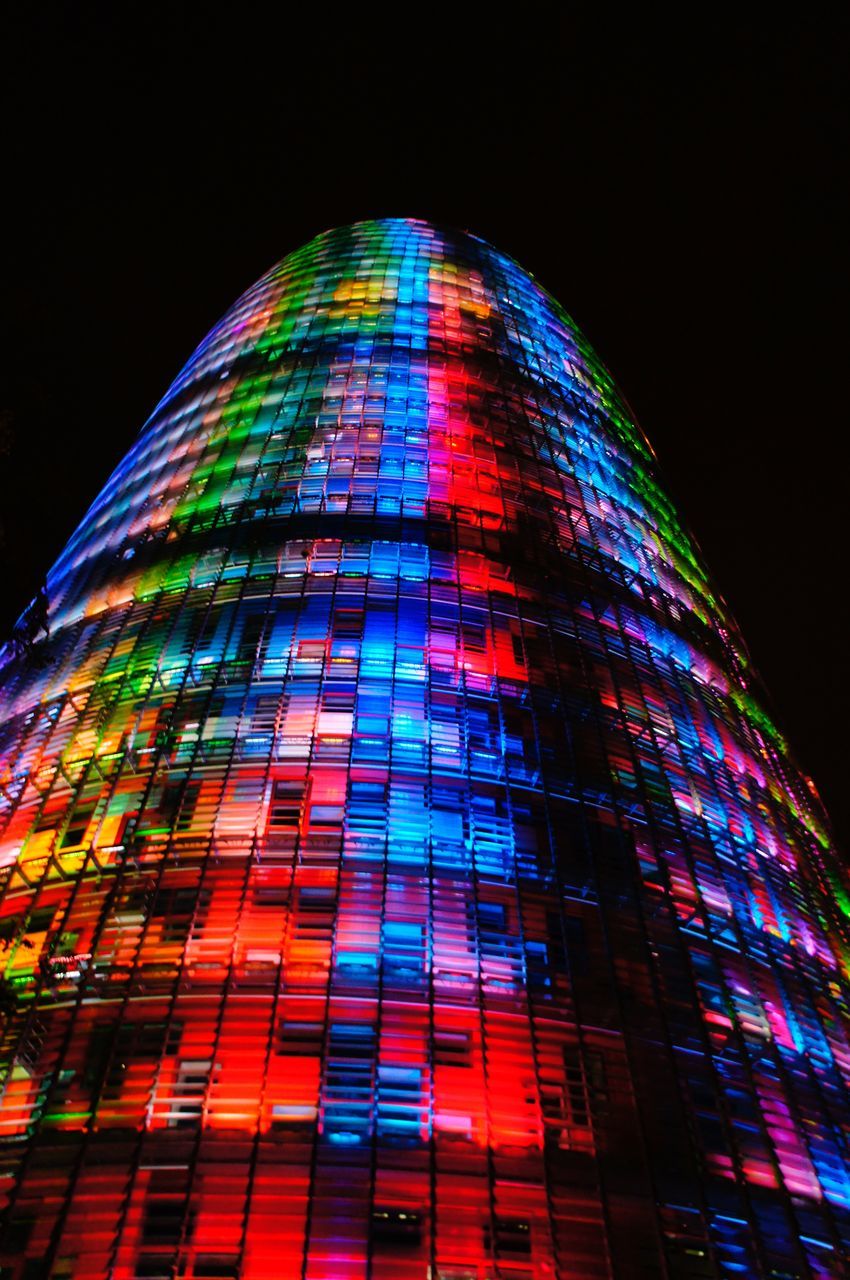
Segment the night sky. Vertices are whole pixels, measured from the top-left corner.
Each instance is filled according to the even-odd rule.
[[[413,215],[472,230],[519,260],[566,306],[611,369],[659,455],[663,474],[747,640],[773,699],[772,711],[821,791],[845,849],[850,849],[847,646],[847,464],[841,460],[847,406],[847,171],[839,157],[847,139],[847,31],[835,17],[798,16],[780,26],[715,5],[662,14],[601,12],[602,6],[521,5],[507,23],[472,5],[353,10],[339,27],[332,6],[306,5],[298,23],[284,7],[236,5],[220,20],[205,5],[7,6],[3,27],[4,215],[0,419],[0,631],[5,635],[174,375],[224,309],[272,263],[327,227],[374,216]]]

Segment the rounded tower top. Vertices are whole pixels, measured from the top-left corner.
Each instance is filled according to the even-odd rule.
[[[527,384],[526,405],[540,430],[566,411],[588,437],[581,452],[613,455],[601,465],[627,483],[633,465],[650,474],[653,464],[651,450],[604,366],[564,309],[517,263],[471,232],[440,227],[420,219],[396,217],[363,221],[325,231],[275,264],[235,302],[194,351],[80,526],[51,575],[51,603],[70,602],[66,582],[70,568],[92,553],[130,555],[137,535],[168,537],[173,511],[197,523],[198,504],[205,510],[222,480],[221,431],[226,425],[234,445],[245,424],[245,404],[253,417],[250,432],[253,443],[274,417],[286,421],[308,368],[310,396],[299,399],[300,427],[310,418],[364,423],[370,407],[382,413],[375,390],[359,401],[341,404],[340,370],[353,361],[362,380],[367,359],[372,382],[381,377],[371,356],[394,352],[387,384],[395,393],[384,405],[394,420],[405,403],[409,424],[427,432],[458,429],[457,394],[441,403],[434,395],[437,377],[450,382],[484,380],[478,391],[483,412],[505,370]],[[706,576],[667,499],[655,485],[656,518],[670,528],[682,572],[699,595],[707,592]],[[406,381],[402,387],[398,370],[403,352],[408,353]],[[121,518],[105,520],[104,506],[117,504]],[[187,486],[183,482],[194,459],[201,465]],[[215,482],[206,467],[216,455]],[[238,485],[224,501],[237,499]]]

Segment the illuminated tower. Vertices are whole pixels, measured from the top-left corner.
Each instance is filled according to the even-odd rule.
[[[7,1208],[0,1256],[5,1280],[186,1277],[330,1280],[614,1280],[847,1276],[850,1233],[847,876],[829,846],[820,809],[763,708],[742,641],[657,477],[651,452],[609,376],[567,315],[520,267],[477,238],[401,219],[330,231],[282,261],[240,299],[193,355],[88,513],[3,653],[1,706],[2,1188]]]

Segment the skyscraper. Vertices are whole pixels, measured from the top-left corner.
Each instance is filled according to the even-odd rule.
[[[283,260],[239,300],[193,355],[82,522],[2,655],[2,1096],[3,1277],[302,1277],[307,1280],[598,1280],[602,1278],[846,1277],[850,1263],[848,886],[817,801],[767,714],[742,640],[659,480],[651,451],[606,371],[566,313],[519,266],[476,237],[394,218],[329,232]]]

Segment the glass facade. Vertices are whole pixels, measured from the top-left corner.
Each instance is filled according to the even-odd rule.
[[[850,1265],[849,885],[815,796],[768,715],[742,640],[658,478],[652,453],[610,377],[568,315],[518,265],[474,236],[393,218],[328,232],[283,260],[240,299],[194,353],[93,505],[1,654],[0,930],[3,1097],[0,1105],[3,1280],[258,1277],[311,1280],[600,1280],[847,1276]]]

